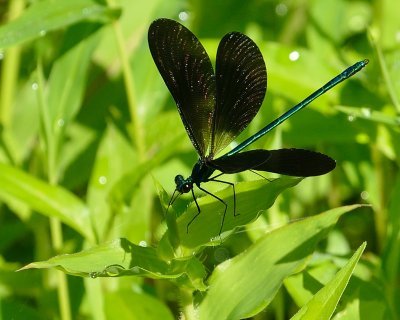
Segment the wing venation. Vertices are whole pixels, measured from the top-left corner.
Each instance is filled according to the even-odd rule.
[[[211,155],[215,155],[229,144],[240,132],[244,130],[260,109],[262,103],[266,92],[267,80],[267,76],[265,64],[261,53],[256,44],[247,36],[238,32],[232,32],[224,36],[221,41],[218,48],[216,62],[216,105],[213,119],[211,149]]]
[[[182,121],[189,136],[200,157],[204,158],[209,148],[210,142],[212,117],[215,109],[216,86],[214,73],[211,62],[203,46],[193,33],[185,27],[177,22],[169,19],[158,19],[153,22],[149,28],[148,39],[150,50],[155,63],[177,105]]]

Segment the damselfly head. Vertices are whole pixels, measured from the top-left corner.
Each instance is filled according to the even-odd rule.
[[[193,189],[193,183],[190,178],[186,179],[181,175],[177,175],[175,178],[176,187],[176,191],[177,191],[182,194],[183,193],[187,193],[191,190]]]

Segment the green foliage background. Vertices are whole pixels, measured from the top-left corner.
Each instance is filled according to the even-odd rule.
[[[399,164],[400,138],[400,3],[396,0],[355,1],[335,0],[240,1],[128,0],[115,1],[75,0],[40,1],[2,0],[0,6],[0,314],[5,319],[125,319],[222,318],[286,319],[293,316],[307,319],[359,319],[399,319],[400,187]],[[304,148],[326,153],[337,161],[337,168],[328,175],[303,180],[283,178],[269,183],[250,172],[225,178],[236,183],[240,216],[235,219],[227,212],[226,232],[219,239],[220,204],[209,197],[199,198],[203,212],[186,234],[186,224],[197,210],[189,197],[181,197],[165,217],[165,208],[174,189],[174,176],[179,173],[188,176],[197,156],[187,137],[175,105],[152,60],[147,43],[147,29],[152,20],[166,16],[183,23],[199,37],[213,61],[220,38],[227,32],[240,31],[252,38],[262,51],[268,70],[268,93],[259,114],[237,140],[242,141],[355,62],[367,58],[371,61],[359,74],[330,91],[256,143],[253,147],[271,149],[285,147]],[[208,183],[207,188],[232,203],[231,189]],[[340,207],[353,204],[370,204],[362,207]],[[66,253],[79,253],[71,256],[57,256]],[[27,265],[29,270],[14,272]]]

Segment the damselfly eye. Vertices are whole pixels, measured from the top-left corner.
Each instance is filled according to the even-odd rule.
[[[182,188],[182,193],[188,193],[193,187],[193,185],[188,183],[185,183]]]
[[[184,177],[181,175],[176,175],[174,180],[175,180],[176,185],[178,185],[182,184],[183,180],[184,182]]]

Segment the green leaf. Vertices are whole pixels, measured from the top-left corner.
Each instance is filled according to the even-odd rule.
[[[114,319],[149,320],[153,319],[156,320],[160,319],[167,320],[171,320],[175,319],[170,310],[159,300],[143,292],[139,293],[134,292],[130,289],[126,289],[122,290],[107,293],[105,302],[106,302],[105,308],[107,319],[111,320]],[[132,303],[133,300],[136,303]]]
[[[200,319],[236,319],[249,317],[256,314],[267,306],[271,301],[285,278],[297,271],[303,265],[307,258],[313,251],[316,245],[343,214],[358,207],[354,206],[341,207],[285,226],[268,233],[246,251],[240,255],[219,265],[214,271],[209,282],[210,288],[199,310]]]
[[[292,319],[294,320],[301,319],[317,319],[319,320],[330,319],[340,299],[357,264],[367,244],[364,242],[349,261],[336,275],[329,283],[325,286],[304,306],[300,310]]]
[[[112,204],[117,207],[130,202],[132,195],[140,182],[144,177],[148,175],[150,171],[168,159],[175,151],[182,141],[182,135],[174,135],[173,137],[169,137],[167,144],[162,144],[162,147],[156,146],[157,152],[152,155],[147,161],[137,165],[123,176],[115,184],[110,192],[109,199]]]
[[[329,0],[325,1],[319,1],[311,4],[310,13],[311,19],[315,22],[311,25],[319,31],[321,37],[327,38],[337,45],[339,45],[347,38],[351,35],[364,30],[368,24],[371,17],[371,7],[360,1],[349,2],[342,0]]]
[[[108,22],[113,20],[119,16],[120,10],[111,9],[104,6],[93,0],[58,0],[56,3],[51,0],[45,1],[37,1],[31,6],[17,19],[1,27],[0,28],[0,48],[5,48],[28,40],[32,40],[41,37],[51,31],[82,21],[93,21]]]
[[[139,276],[156,279],[175,279],[182,284],[201,290],[205,289],[203,282],[205,275],[205,271],[203,266],[194,256],[166,261],[159,257],[155,248],[149,247],[143,247],[133,244],[126,239],[120,238],[80,252],[73,254],[55,256],[46,261],[34,262],[20,269],[23,270],[33,268],[56,268],[72,275],[90,277],[94,278],[99,277]]]
[[[364,319],[368,314],[368,318],[375,319],[393,319],[389,316],[390,310],[385,292],[382,291],[382,278],[377,277],[375,273],[381,262],[372,254],[365,255],[362,261],[359,261],[353,275],[340,299],[340,304],[336,309],[333,319],[337,320],[342,319]],[[292,298],[300,308],[312,300],[314,295],[330,282],[341,268],[347,264],[351,256],[344,255],[336,256],[320,253],[316,253],[305,270],[303,272],[292,275],[284,281],[285,287]],[[332,231],[329,235],[331,237]]]
[[[274,203],[278,195],[286,189],[296,185],[303,179],[299,178],[284,177],[276,179],[271,182],[264,180],[252,181],[235,184],[236,198],[236,218],[233,214],[234,203],[233,202],[233,191],[231,187],[215,193],[216,196],[224,200],[227,204],[227,209],[223,226],[222,232],[231,231],[237,227],[242,226],[253,221],[265,210],[271,207]],[[221,226],[224,209],[224,205],[213,197],[208,195],[197,199],[201,212],[193,222],[188,229],[188,224],[198,212],[195,204],[193,201],[187,211],[177,219],[177,223],[178,233],[182,246],[188,248],[194,248],[208,244],[215,240],[220,241],[219,232]],[[168,229],[166,236],[168,236]]]
[[[45,131],[45,137],[47,145],[47,152],[54,156],[57,163],[61,162],[59,171],[64,171],[62,165],[66,166],[65,157],[60,152],[63,148],[65,131],[79,110],[82,103],[83,95],[86,89],[87,81],[88,67],[92,57],[92,53],[98,41],[98,37],[91,35],[94,29],[93,25],[87,24],[80,24],[71,27],[65,35],[64,44],[68,49],[57,59],[52,68],[48,83],[48,99],[42,110],[42,119]],[[75,44],[77,40],[77,34],[79,34],[79,42]]]
[[[123,135],[111,122],[104,133],[100,144],[98,148],[94,165],[92,170],[87,193],[87,202],[93,221],[94,228],[100,242],[111,239],[106,236],[109,236],[112,229],[115,225],[116,214],[122,212],[110,206],[108,199],[111,191],[116,183],[127,173],[137,160],[137,156],[133,150],[132,146]],[[121,232],[119,228],[117,231],[120,236]]]
[[[290,54],[294,49],[277,43],[267,43],[261,47],[264,56],[268,56],[268,83],[270,83],[269,89],[274,93],[296,102],[298,102],[299,97],[305,97],[314,91],[341,71],[343,71],[345,66],[340,66],[336,69],[334,65],[327,64],[322,57],[304,49],[298,49],[301,59],[296,61],[292,61],[288,58]],[[310,106],[318,104],[318,111],[321,111],[327,104],[338,100],[338,90],[331,90],[318,98],[317,102],[312,102]],[[291,88],[289,91],[287,88]]]
[[[60,187],[50,185],[20,170],[6,164],[0,163],[0,196],[4,201],[11,200],[21,202],[28,206],[32,209],[48,217],[56,217],[66,224],[80,233],[90,242],[94,242],[94,235],[91,228],[91,224],[88,209],[80,199],[73,194]]]
[[[334,277],[339,268],[331,261],[332,257],[326,257],[324,261],[318,262],[318,254],[315,254],[308,267],[300,273],[295,274],[284,280],[284,284],[291,297],[295,302],[297,306],[301,307],[307,303],[320,289]],[[324,256],[319,259],[323,260],[325,256]]]
[[[389,55],[392,52],[398,51],[397,41],[393,41],[398,35],[400,24],[397,13],[398,3],[396,0],[385,0],[380,3],[379,10],[380,8],[381,12],[375,16],[376,22],[377,25],[382,24],[379,28],[379,35],[380,37],[379,42],[381,42],[384,49]]]
[[[398,128],[400,123],[400,117],[396,115],[390,115],[380,111],[372,110],[368,108],[362,108],[343,106],[337,106],[336,109],[350,116],[354,120],[357,118],[363,119],[371,121],[378,123],[385,124],[393,127]]]
[[[8,298],[4,299],[3,296],[0,300],[0,307],[2,319],[25,319],[38,320],[43,319],[43,314],[41,314],[36,310],[27,304],[22,303],[15,298],[12,299]]]
[[[99,37],[91,34],[95,29],[91,24],[80,24],[70,28],[63,39],[66,51],[56,60],[52,67],[49,79],[48,99],[49,113],[53,126],[57,127],[56,121],[61,120],[68,122],[75,116],[79,109],[87,83],[88,68],[92,57],[92,53],[98,43]],[[72,45],[72,48],[68,47]]]

